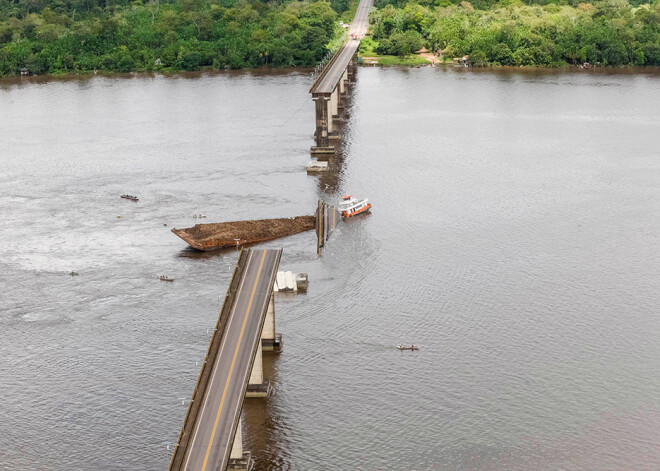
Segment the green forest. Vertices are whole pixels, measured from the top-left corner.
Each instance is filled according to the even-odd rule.
[[[0,75],[17,75],[23,67],[31,74],[62,73],[97,70],[119,72],[142,71],[196,70],[207,67],[224,68],[311,66],[322,60],[332,39],[341,33],[337,15],[348,8],[346,0],[310,2],[264,2],[257,0],[179,0],[144,3],[140,0],[0,0]]]
[[[0,76],[20,75],[22,69],[31,74],[74,73],[96,71],[117,72],[178,71],[210,68],[299,67],[318,64],[344,33],[338,20],[350,18],[358,0],[306,1],[276,0],[150,0],[0,0]],[[472,2],[453,0],[377,0],[371,16],[371,36],[366,38],[361,47],[381,54],[403,57],[423,47],[440,52],[446,58],[468,54],[472,65],[554,66],[587,62],[604,65],[660,65],[660,7],[657,0],[652,3],[630,3],[626,0],[597,0],[592,3],[548,0],[476,0]]]
[[[562,66],[587,62],[594,65],[612,66],[635,65],[660,65],[660,6],[657,1],[652,4],[632,4],[625,0],[597,0],[592,3],[543,1],[524,4],[517,0],[496,2],[486,0],[464,1],[454,5],[448,0],[439,0],[434,3],[421,1],[376,0],[377,10],[372,14],[371,23],[372,36],[361,44],[362,52],[373,51],[378,54],[404,56],[425,47],[432,51],[440,51],[443,58],[462,57],[467,54],[471,65],[540,66]]]

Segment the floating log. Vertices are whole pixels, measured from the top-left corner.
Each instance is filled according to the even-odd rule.
[[[172,229],[172,232],[182,239],[195,249],[203,251],[210,251],[256,243],[263,242],[311,230],[315,228],[316,221],[315,216],[298,216],[300,217],[224,222],[220,223],[197,224],[191,228],[179,229]]]

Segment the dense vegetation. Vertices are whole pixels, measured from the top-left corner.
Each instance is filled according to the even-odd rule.
[[[0,75],[17,75],[24,66],[32,74],[101,70],[121,72],[163,70],[196,70],[207,66],[239,68],[265,66],[308,66],[319,62],[327,52],[327,45],[338,32],[337,14],[348,8],[347,0],[333,0],[333,4],[323,1],[316,2],[268,3],[258,0],[174,0],[144,4],[139,0],[0,0]]]
[[[152,0],[148,3],[137,0],[0,0],[0,76],[17,75],[24,68],[33,74],[102,70],[119,72],[140,71],[196,70],[207,67],[220,68],[307,66],[317,63],[327,54],[330,42],[342,33],[337,24],[340,15],[350,16],[349,7],[356,7],[357,0],[305,1],[274,0]],[[363,51],[404,57],[422,47],[441,52],[444,58],[460,57],[468,53],[472,65],[561,65],[587,62],[606,65],[660,65],[660,6],[657,0],[647,3],[640,0],[595,0],[591,3],[578,3],[574,0],[484,0],[377,0],[371,19],[372,37],[365,38],[361,47]]]
[[[444,58],[461,57],[468,53],[472,65],[554,66],[559,65],[588,63],[614,66],[627,65],[660,65],[660,6],[656,0],[653,4],[632,5],[626,0],[597,0],[592,3],[558,4],[553,0],[544,5],[523,4],[518,0],[495,2],[491,0],[475,0],[474,6],[465,0],[454,6],[449,0],[438,0],[437,5],[424,1],[377,0],[378,10],[371,14],[373,40],[368,39],[361,44],[361,51],[402,56],[418,50],[423,46],[433,51],[441,50]]]

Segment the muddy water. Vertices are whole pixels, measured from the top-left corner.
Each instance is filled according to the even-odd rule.
[[[319,179],[304,174],[313,128],[313,107],[307,91],[311,81],[308,72],[218,74],[180,77],[97,77],[80,81],[0,82],[0,294],[0,371],[2,407],[0,470],[166,469],[170,454],[166,444],[175,443],[205,350],[237,256],[235,250],[201,255],[189,250],[169,229],[194,225],[193,214],[206,214],[206,222],[312,214],[318,196],[333,202],[349,191],[374,202],[372,215],[343,224],[318,260],[312,232],[265,244],[285,248],[281,267],[310,274],[309,294],[277,298],[278,330],[284,334],[285,351],[265,361],[276,392],[268,401],[248,400],[244,408],[246,446],[253,451],[259,469],[478,469],[627,470],[660,468],[660,319],[660,154],[660,76],[653,73],[477,72],[448,69],[361,69],[346,123],[343,156],[333,163],[334,172]],[[401,342],[422,345],[419,352],[400,352],[392,347]],[[121,193],[138,194],[139,203],[119,199]],[[174,284],[157,280],[161,273],[174,277]]]

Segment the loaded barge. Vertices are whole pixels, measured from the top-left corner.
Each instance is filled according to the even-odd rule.
[[[197,224],[191,228],[179,229],[172,229],[172,232],[182,239],[195,249],[203,251],[209,251],[263,242],[315,229],[315,216],[299,216],[299,217],[253,220],[203,224]]]

